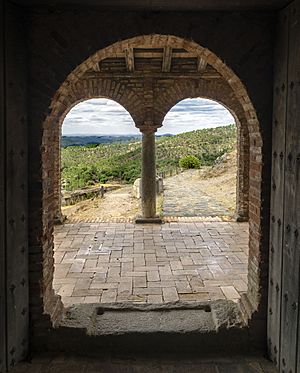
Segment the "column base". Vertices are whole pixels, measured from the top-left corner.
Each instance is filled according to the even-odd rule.
[[[236,222],[247,222],[249,221],[249,217],[244,215],[236,214],[235,217]]]
[[[55,216],[54,219],[54,225],[60,225],[64,224],[67,219],[67,217],[65,215],[61,214],[59,216]]]
[[[155,216],[150,218],[143,217],[141,216],[137,216],[135,219],[135,223],[138,224],[162,224],[163,222],[163,221],[159,216]]]

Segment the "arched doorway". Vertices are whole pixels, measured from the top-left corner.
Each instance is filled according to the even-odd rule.
[[[202,97],[213,97],[221,102],[223,101],[214,96],[214,92],[218,91],[223,95],[236,104],[233,112],[240,122],[244,132],[243,141],[245,148],[249,147],[249,152],[240,152],[241,156],[249,156],[249,161],[242,162],[249,167],[249,190],[249,222],[250,226],[249,257],[249,282],[248,291],[241,303],[243,310],[246,304],[250,305],[250,313],[259,307],[261,299],[260,287],[263,280],[258,266],[262,265],[260,258],[263,249],[261,239],[261,177],[262,165],[261,161],[262,145],[259,125],[254,108],[241,81],[216,55],[195,43],[174,36],[162,35],[146,35],[118,42],[98,52],[76,68],[67,78],[53,99],[51,106],[51,112],[44,122],[44,134],[43,145],[47,152],[57,140],[58,136],[56,127],[64,113],[73,103],[81,97],[103,96],[114,98],[128,108],[137,126],[148,141],[160,126],[166,113],[178,100],[188,97],[200,97],[199,89],[203,89],[207,92]],[[54,213],[53,207],[54,201],[54,189],[50,188],[43,200],[44,219],[43,224],[43,230],[52,230]],[[152,75],[150,79],[148,74],[138,74],[138,66],[142,67],[145,53],[150,55],[150,60],[158,57],[154,53],[160,53],[162,62],[154,65],[154,71],[150,71]],[[51,157],[43,158],[43,165],[44,175],[54,171],[58,153],[57,148]],[[49,303],[47,297],[53,295],[51,282],[52,276],[50,272],[47,277],[47,281],[43,293],[45,310],[50,311],[46,304],[51,308],[54,300]],[[172,58],[181,60],[182,56],[193,60],[192,70],[183,72],[182,60],[172,74]],[[122,58],[123,70],[118,73],[109,70],[109,58]],[[44,249],[47,258],[52,254],[53,246],[51,241],[45,242]],[[50,131],[52,136],[46,136]]]
[[[163,173],[171,176],[164,181],[164,215],[174,219],[184,217],[223,220],[231,220],[236,218],[240,210],[239,201],[236,197],[241,195],[239,182],[242,178],[237,177],[237,173],[243,166],[237,163],[237,140],[237,130],[234,117],[225,107],[213,100],[198,98],[189,98],[181,101],[174,105],[166,115],[163,122],[163,126],[158,130],[158,134],[163,137],[157,143],[158,170],[162,169]],[[166,151],[172,160],[171,164],[164,167],[159,166]]]
[[[88,222],[99,221],[124,221],[139,209],[138,201],[133,198],[129,184],[133,183],[136,178],[140,177],[139,157],[140,141],[140,134],[127,110],[115,101],[104,98],[96,98],[83,101],[75,105],[68,113],[63,120],[60,144],[61,156],[61,167],[57,177],[61,183],[60,191],[62,199],[61,206],[63,221],[84,221]]]

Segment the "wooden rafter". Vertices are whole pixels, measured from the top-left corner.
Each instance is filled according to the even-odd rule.
[[[151,50],[147,51],[139,51],[139,49],[135,49],[134,53],[134,57],[137,58],[162,58],[163,56],[163,52],[152,52]],[[194,53],[184,52],[172,52],[172,58],[196,58],[198,55]],[[124,58],[124,53],[117,53],[113,56],[116,58]]]
[[[214,71],[206,71],[202,73],[196,72],[170,72],[164,74],[164,78],[169,79],[200,79],[198,78],[205,79],[222,79],[222,76],[218,72]],[[84,74],[84,78],[93,78],[100,79],[107,78],[122,79],[131,78],[132,74],[128,72],[116,72],[110,73],[90,71]],[[162,77],[161,72],[152,72],[152,73],[140,71],[135,71],[135,77],[142,79],[149,78],[150,75],[154,79]]]
[[[162,72],[170,72],[171,68],[172,52],[172,48],[169,46],[168,46],[164,48],[163,58],[162,67]]]
[[[102,71],[100,69],[100,62],[98,62],[93,66],[93,70],[97,72],[98,72]]]
[[[125,58],[127,69],[130,72],[134,72],[135,68],[134,59],[134,53],[133,48],[128,48],[124,50],[125,56]]]
[[[205,71],[207,66],[207,62],[201,57],[198,57],[197,62],[197,71],[200,72],[200,73]]]

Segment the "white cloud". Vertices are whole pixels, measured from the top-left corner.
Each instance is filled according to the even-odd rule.
[[[63,135],[71,135],[75,134],[86,135],[93,134],[97,135],[104,134],[138,134],[139,130],[135,126],[130,114],[120,105],[112,100],[104,99],[91,99],[80,103],[71,109],[69,113],[66,116],[63,123],[62,130]]]
[[[190,131],[203,128],[211,128],[235,123],[235,120],[228,110],[220,104],[212,100],[197,98],[192,99],[187,99],[183,100],[173,107],[167,114],[163,122],[163,127],[158,130],[158,134],[169,133],[175,134]]]
[[[71,135],[78,134],[82,135],[121,134],[139,134],[139,130],[135,126],[130,114],[120,104],[108,99],[91,99],[80,103],[71,109],[65,118],[63,123],[62,130],[63,135]],[[158,130],[158,134],[169,133],[175,134],[203,128],[210,128],[234,123],[234,119],[228,110],[221,105],[211,100],[197,98],[195,99],[186,99],[180,102],[172,108],[166,116],[163,123],[163,127]]]

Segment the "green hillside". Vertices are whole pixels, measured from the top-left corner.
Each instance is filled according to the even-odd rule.
[[[127,183],[132,183],[136,178],[140,177],[141,169],[141,141],[137,140],[132,141],[116,142],[108,144],[100,144],[96,146],[74,146],[61,149],[62,163],[62,185],[68,190],[85,187],[99,182],[102,183],[116,181]],[[217,158],[227,152],[233,150],[236,145],[236,128],[233,124],[229,126],[198,130],[169,137],[157,137],[156,142],[157,164],[157,173],[169,172],[178,166],[179,159],[188,155],[193,155],[199,158],[201,165],[212,165]]]

